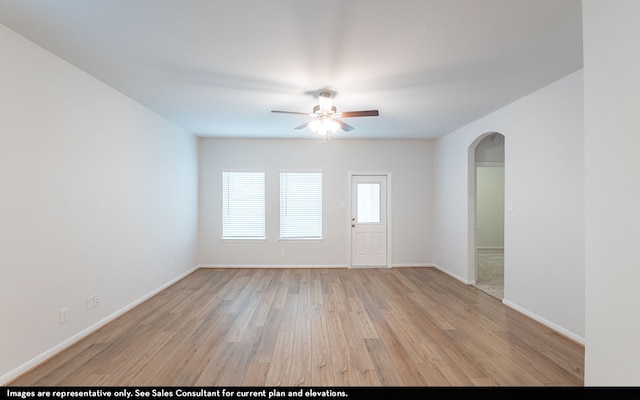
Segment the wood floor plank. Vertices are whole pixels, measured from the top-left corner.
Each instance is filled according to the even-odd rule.
[[[452,342],[439,342],[435,343],[428,343],[426,344],[433,354],[443,354],[455,365],[464,379],[468,378],[472,382],[489,378],[488,374],[483,370],[482,365],[467,352],[463,348]]]
[[[309,319],[297,319],[295,325],[292,347],[292,354],[299,355],[296,357],[291,357],[290,370],[288,381],[288,386],[310,386],[312,369],[311,364],[312,360],[311,341],[311,328]]]
[[[453,360],[446,351],[442,348],[440,344],[425,342],[420,344],[429,356],[431,363],[438,369],[451,385],[456,386],[472,386],[472,376],[469,376],[466,369],[468,369],[465,360]]]
[[[104,343],[91,343],[87,341],[83,341],[72,346],[62,354],[58,354],[47,362],[50,368],[36,368],[28,373],[32,380],[32,385],[41,386],[52,386],[61,385],[68,380],[71,373],[77,376],[86,370],[85,366],[109,347],[109,345]]]
[[[259,299],[258,307],[253,315],[249,325],[254,326],[264,326],[267,319],[275,298],[276,292],[275,290],[266,290],[263,294]]]
[[[312,309],[310,316],[311,332],[311,348],[312,354],[327,356],[330,354],[331,350],[328,337],[328,328],[325,309],[323,305],[318,305]]]
[[[158,372],[149,379],[149,386],[153,383],[164,382],[164,385],[168,386],[179,385],[179,380],[188,362],[196,353],[198,349],[198,346],[193,344],[184,343],[181,345],[177,346],[176,350],[167,361],[164,367],[159,370]]]
[[[130,385],[169,386],[297,386],[475,386],[581,386],[584,382],[584,347],[514,310],[478,289],[466,285],[432,268],[359,269],[199,269],[13,381],[9,385],[28,386],[121,386]]]
[[[379,336],[369,315],[363,308],[362,310],[354,312],[349,312],[348,314],[353,321],[355,321],[358,328],[363,338],[367,339],[371,339],[378,338]]]
[[[493,380],[497,382],[499,385],[520,386],[543,386],[543,383],[537,379],[526,369],[521,366],[512,359],[505,356],[492,356],[483,359],[483,364]]]
[[[291,352],[292,352],[294,332],[292,331],[279,331],[278,334],[269,366],[265,383],[268,386],[289,386],[289,375],[292,356]]]
[[[260,338],[258,339],[253,357],[250,361],[252,363],[267,364],[271,361],[273,353],[274,353],[283,311],[281,308],[272,308],[269,313],[261,332]]]
[[[239,342],[242,338],[260,303],[260,298],[256,296],[246,301],[243,308],[234,313],[234,322],[224,339],[225,342]]]
[[[375,367],[367,350],[365,339],[357,325],[352,312],[341,312],[340,315],[342,323],[344,335],[347,345],[347,350],[349,354],[349,362],[352,368],[355,372],[356,379],[359,386],[376,386],[380,385],[380,381],[375,370]]]
[[[311,361],[311,386],[335,386],[333,375],[331,372],[329,362],[329,355],[325,354],[312,354]]]
[[[417,366],[409,356],[411,349],[405,347],[394,330],[391,328],[385,319],[380,321],[374,321],[377,331],[389,354],[392,355],[391,360],[392,365],[403,381],[402,386],[425,386],[427,382],[420,373]],[[385,368],[390,368],[388,364]]]
[[[233,321],[227,313],[221,313],[216,320],[207,325],[202,325],[209,329],[205,331],[199,330],[198,343],[190,342],[188,343],[196,345],[196,350],[188,360],[186,364],[182,367],[181,372],[189,376],[189,380],[193,378],[197,379],[207,365],[212,354],[214,354],[222,343],[222,339],[225,335]]]
[[[139,386],[144,384],[167,362],[161,357],[155,357],[158,353],[162,353],[162,349],[167,349],[164,347],[176,334],[172,332],[159,331],[149,336],[147,341],[144,345],[130,348],[128,352],[130,356],[125,363],[119,363],[118,367],[111,375],[111,379],[120,382],[128,386]]]
[[[331,349],[330,360],[330,369],[333,377],[333,381],[336,386],[358,386],[355,370],[351,362],[349,349],[341,326],[340,324],[340,329],[332,329],[328,331],[329,345]]]
[[[281,331],[286,331],[293,332],[295,329],[295,323],[297,319],[298,311],[298,307],[300,302],[299,286],[295,293],[288,293],[286,303],[283,309],[283,312],[279,329]]]
[[[215,386],[220,385],[220,382],[224,382],[221,378],[224,373],[228,363],[232,363],[236,352],[240,351],[240,345],[237,343],[224,343],[224,342],[215,348],[215,351],[209,353],[206,364],[195,383],[198,386]]]
[[[376,338],[365,338],[364,342],[367,349],[379,381],[382,386],[403,386],[403,381],[396,369],[388,368],[389,365],[393,365],[392,358],[387,349],[382,339]]]
[[[251,386],[266,386],[266,380],[269,367],[269,363],[263,362],[252,362],[249,363],[241,385],[246,387]]]

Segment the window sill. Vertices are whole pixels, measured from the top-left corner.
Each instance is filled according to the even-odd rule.
[[[303,238],[279,238],[278,241],[282,243],[306,243],[304,244],[313,243],[322,243],[324,242],[324,238],[311,238],[307,239]]]
[[[268,242],[266,238],[258,239],[249,239],[229,238],[221,238],[220,240],[221,242],[230,243],[264,243]]]

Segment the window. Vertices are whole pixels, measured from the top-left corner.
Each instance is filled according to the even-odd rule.
[[[222,233],[223,239],[265,239],[265,172],[223,172],[223,222]]]
[[[380,213],[380,183],[357,183],[357,223],[381,223]]]
[[[322,239],[322,172],[281,172],[280,177],[280,239]]]

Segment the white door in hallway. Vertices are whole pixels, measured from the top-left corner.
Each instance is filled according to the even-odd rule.
[[[353,175],[351,184],[352,200],[352,214],[351,225],[352,229],[351,248],[351,267],[387,267],[387,175]]]

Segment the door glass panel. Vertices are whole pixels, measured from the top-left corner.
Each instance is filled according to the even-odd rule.
[[[357,223],[381,223],[380,212],[380,183],[357,183]]]

